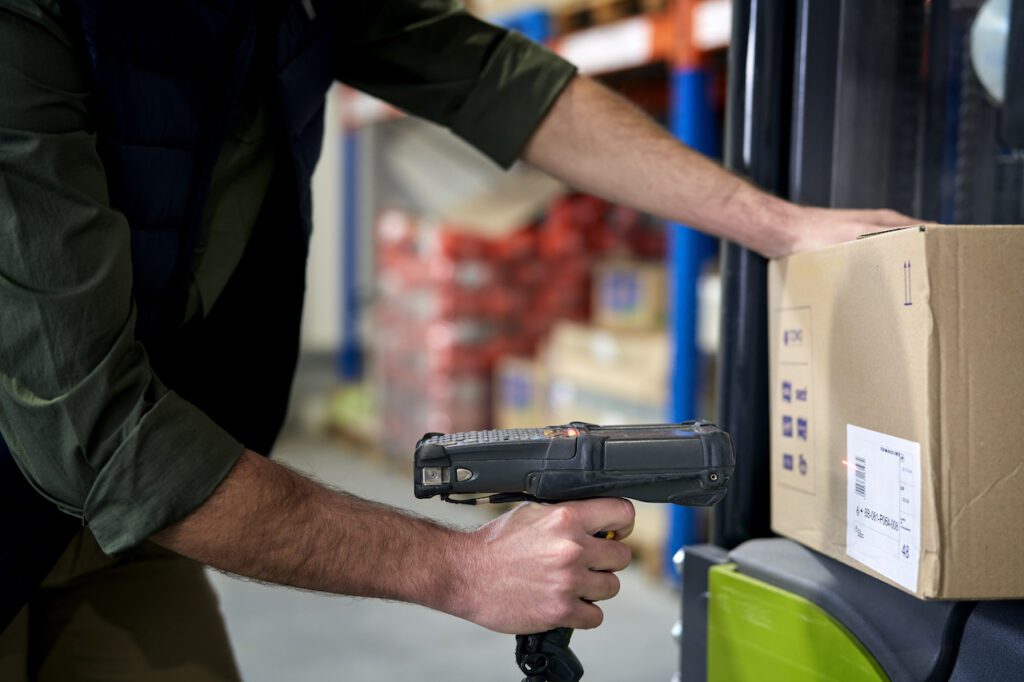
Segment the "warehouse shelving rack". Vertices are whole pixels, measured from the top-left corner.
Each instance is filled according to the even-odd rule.
[[[720,153],[720,133],[710,91],[714,75],[706,56],[729,45],[730,0],[670,0],[663,11],[638,15],[559,36],[550,36],[551,17],[542,9],[534,8],[492,19],[548,45],[574,63],[587,75],[604,76],[658,64],[666,66],[667,126],[674,135],[692,147],[714,158]],[[350,89],[341,89],[343,178],[341,307],[342,333],[338,367],[342,381],[358,380],[362,372],[362,351],[358,334],[361,299],[358,255],[361,242],[370,232],[359,207],[366,194],[359,181],[362,160],[370,154],[364,139],[373,124],[402,115],[390,106]],[[701,357],[696,345],[697,279],[718,253],[717,241],[681,225],[670,226],[667,261],[669,274],[670,330],[673,339],[670,419],[678,421],[696,417]],[[664,549],[664,566],[671,567],[670,558],[680,546],[702,540],[704,515],[690,509],[674,508],[669,512],[669,536]],[[674,579],[674,573],[666,569],[666,575]]]

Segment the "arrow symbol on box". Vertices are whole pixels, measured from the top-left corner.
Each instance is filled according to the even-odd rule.
[[[912,306],[911,268],[911,264],[909,260],[905,260],[903,264],[904,274],[904,287],[905,291],[904,306]]]

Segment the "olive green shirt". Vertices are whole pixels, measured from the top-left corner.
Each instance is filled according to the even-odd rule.
[[[24,474],[40,493],[90,526],[104,551],[115,553],[134,547],[155,532],[187,515],[207,498],[240,456],[244,446],[192,405],[164,386],[149,365],[145,348],[136,340],[129,229],[125,216],[110,205],[104,169],[97,151],[87,74],[56,0],[0,0],[0,431]],[[574,72],[574,67],[528,40],[470,17],[450,0],[353,0],[340,37],[340,79],[414,114],[438,121],[504,166],[511,164]],[[187,317],[199,319],[213,306],[242,257],[258,211],[275,162],[265,92],[238,101],[233,124],[215,170],[189,293]]]

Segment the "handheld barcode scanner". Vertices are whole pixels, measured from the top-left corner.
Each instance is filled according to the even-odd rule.
[[[445,501],[466,504],[515,501],[557,502],[598,497],[625,497],[648,502],[665,502],[689,506],[712,506],[724,496],[736,460],[729,435],[707,421],[694,421],[675,424],[602,426],[580,422],[542,428],[479,431],[450,434],[427,433],[416,446],[414,469],[414,487],[416,498],[442,497]],[[577,682],[583,675],[582,665],[568,647],[572,629],[560,628],[548,632],[517,636],[516,659],[528,682]]]

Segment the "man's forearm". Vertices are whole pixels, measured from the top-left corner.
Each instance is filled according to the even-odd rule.
[[[882,226],[906,225],[914,220],[888,210],[835,210],[801,207],[765,193],[680,142],[626,100],[586,77],[576,77],[560,96],[527,145],[523,159],[582,190],[742,244],[770,257],[852,238]]]
[[[411,515],[327,488],[291,470],[248,451],[206,503],[182,521],[151,538],[163,546],[216,568],[264,581],[339,594],[386,598],[418,603],[451,613],[459,609],[450,601],[459,555],[464,551],[465,535]]]
[[[782,237],[772,230],[784,222],[789,204],[762,192],[707,158],[683,145],[627,101],[587,78],[576,78],[563,94],[526,149],[524,159],[588,192],[682,223],[696,226],[709,233],[757,246],[759,241],[774,242]]]
[[[502,632],[539,632],[558,626],[595,627],[601,622],[601,610],[592,602],[613,597],[620,587],[613,573],[629,564],[631,552],[620,542],[595,538],[597,530],[613,530],[617,539],[627,537],[632,528],[633,508],[629,501],[609,498],[544,505],[524,505],[473,531],[452,530],[415,516],[331,489],[247,450],[208,500],[183,520],[154,535],[151,540],[178,553],[222,570],[267,582],[346,595],[393,599],[427,606]]]

